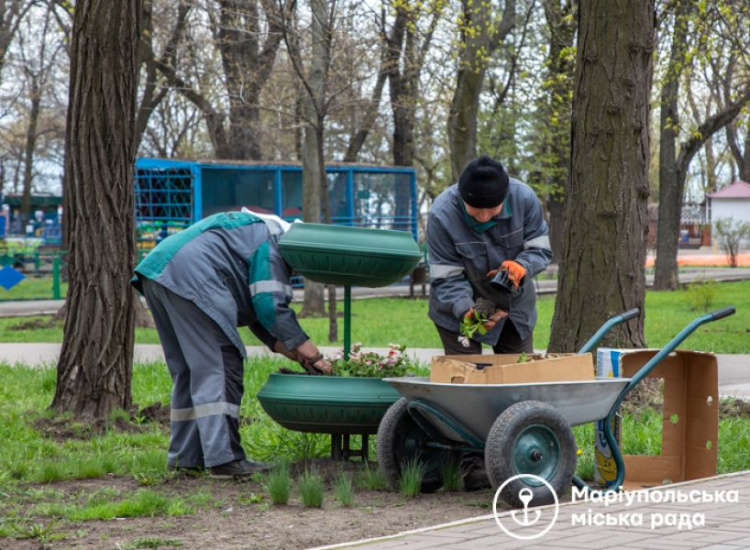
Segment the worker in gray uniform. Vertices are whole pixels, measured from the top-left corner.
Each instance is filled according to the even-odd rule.
[[[427,235],[431,284],[429,314],[440,335],[446,355],[482,354],[482,343],[491,344],[495,353],[512,353],[533,352],[533,331],[536,320],[535,291],[530,279],[548,266],[552,258],[547,227],[539,201],[532,189],[519,181],[510,178],[501,163],[484,155],[467,164],[458,181],[435,199],[428,218]],[[476,490],[491,486],[485,472],[483,453],[465,453],[460,460],[463,485],[466,490]],[[475,333],[471,339],[460,334],[461,323],[466,318],[476,321],[476,313],[481,307],[486,334]]]
[[[171,434],[167,466],[171,470],[201,470],[208,467],[211,477],[239,478],[268,469],[264,464],[247,460],[240,441],[239,412],[243,389],[243,359],[247,352],[237,329],[245,325],[272,350],[299,362],[307,371],[318,373],[330,372],[330,365],[300,326],[290,305],[292,297],[290,269],[281,256],[277,242],[289,225],[278,217],[242,211],[214,214],[163,240],[136,266],[133,284],[145,297],[152,313],[173,382],[171,402]]]
[[[501,163],[484,155],[468,163],[457,184],[452,185],[435,199],[428,218],[427,235],[431,284],[429,315],[440,335],[446,354],[480,354],[483,343],[492,345],[495,353],[533,352],[533,330],[537,319],[535,289],[530,279],[547,267],[552,259],[548,230],[540,203],[533,190],[525,184],[510,178]],[[460,336],[460,326],[463,319],[475,315],[479,302],[483,307],[487,320],[484,324],[486,334],[475,333],[470,340]]]

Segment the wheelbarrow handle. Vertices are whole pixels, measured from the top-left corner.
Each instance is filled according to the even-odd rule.
[[[734,307],[730,306],[729,307],[723,308],[710,313],[714,320],[718,320],[723,318],[729,316],[733,315],[736,311]]]
[[[671,353],[689,336],[700,326],[707,323],[722,319],[735,313],[735,308],[731,306],[709,313],[705,314],[697,318],[690,323],[671,340],[634,375],[629,383],[623,390],[622,397],[645,378],[656,366],[660,362]]]
[[[579,350],[578,354],[582,354],[591,351],[612,328],[638,316],[640,313],[640,308],[634,308],[615,316],[606,321],[602,326]]]
[[[619,395],[603,422],[604,435],[612,454],[616,467],[616,478],[605,491],[618,491],[625,479],[625,465],[616,438],[612,431],[612,421],[626,395],[652,371],[663,359],[674,351],[677,347],[681,343],[699,327],[703,324],[721,319],[735,313],[735,308],[730,306],[698,317],[689,324],[635,374]],[[580,478],[574,475],[573,482],[578,488],[587,490],[592,489]]]
[[[621,315],[622,318],[626,321],[633,319],[638,317],[640,313],[640,309],[638,308],[634,308],[629,310],[622,314]]]

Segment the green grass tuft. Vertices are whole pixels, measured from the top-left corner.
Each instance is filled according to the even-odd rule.
[[[180,547],[184,544],[181,540],[177,539],[149,538],[140,538],[120,546],[124,550],[155,549],[170,547]]]
[[[426,465],[417,457],[413,457],[401,465],[401,477],[399,481],[399,487],[401,494],[408,498],[414,498],[420,495],[422,481],[426,472]]]
[[[449,492],[456,492],[462,490],[462,484],[461,467],[458,460],[446,460],[442,465],[441,471],[444,491]]]
[[[303,506],[319,508],[322,507],[324,492],[324,485],[322,477],[314,470],[305,470],[298,480],[298,486],[302,501]]]
[[[370,463],[366,461],[365,467],[360,473],[357,479],[357,484],[366,490],[377,491],[383,491],[387,489],[387,481],[383,473],[377,467],[372,467]]]
[[[334,492],[341,505],[344,507],[350,507],[353,503],[353,485],[351,477],[341,472],[337,478],[334,487]]]
[[[284,505],[288,504],[290,493],[290,487],[291,483],[290,476],[290,467],[288,462],[282,462],[269,472],[266,477],[265,486],[273,505]]]

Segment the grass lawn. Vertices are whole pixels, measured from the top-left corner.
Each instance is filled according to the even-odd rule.
[[[165,466],[168,437],[166,424],[145,422],[125,425],[131,429],[105,429],[100,435],[92,437],[91,426],[65,423],[51,417],[46,410],[53,396],[56,372],[49,368],[0,365],[0,439],[4,442],[0,458],[0,547],[4,537],[48,539],[60,529],[73,526],[82,531],[90,520],[108,520],[118,517],[154,517],[166,519],[229,506],[226,502],[216,500],[205,488],[188,493],[176,491]],[[276,371],[285,362],[267,358],[248,361],[245,370],[246,393],[241,410],[241,431],[245,448],[253,458],[275,462],[282,458],[290,461],[328,456],[329,436],[292,432],[281,428],[264,413],[255,397],[270,372]],[[750,418],[733,417],[720,420],[718,473],[750,469]],[[661,448],[660,413],[646,410],[636,418],[626,414],[623,418],[623,452],[657,454]],[[142,408],[158,401],[169,404],[170,380],[164,363],[135,364],[133,378],[133,398]],[[574,428],[580,451],[577,473],[589,479],[593,471],[593,424]],[[373,489],[373,472],[360,471],[355,477],[355,490]],[[88,480],[89,484],[70,492],[65,482],[71,480]],[[242,497],[253,502],[269,502],[268,495],[251,493]],[[113,422],[126,419],[126,414],[113,415]],[[255,486],[262,488],[267,478],[259,478]],[[123,480],[129,481],[131,489],[120,488]]]
[[[31,300],[53,300],[53,279],[50,277],[45,277],[27,276],[25,279],[9,290],[0,287],[0,301]],[[60,285],[61,296],[64,298],[67,292],[68,284],[66,281]]]
[[[357,300],[352,304],[352,337],[354,342],[362,342],[365,346],[385,347],[390,343],[399,343],[411,348],[440,348],[441,344],[435,328],[427,316],[427,301],[398,298]],[[711,311],[733,304],[738,312],[733,316],[700,328],[683,344],[683,348],[722,353],[750,353],[750,281],[746,282],[716,283]],[[646,300],[646,340],[650,347],[661,347],[693,319],[704,312],[691,310],[691,291],[680,290],[672,292],[647,291]],[[11,331],[9,327],[31,319],[0,319],[0,342],[60,342],[62,338],[62,327]],[[555,296],[545,296],[538,300],[538,321],[535,332],[535,348],[545,348],[548,344]],[[328,323],[326,319],[302,319],[301,324],[316,343],[327,345]],[[136,329],[137,343],[159,343],[156,331],[152,329]],[[244,328],[239,330],[248,346],[260,343]],[[343,319],[339,324],[339,340],[335,345],[341,346],[343,341]],[[343,312],[343,303],[338,306]]]

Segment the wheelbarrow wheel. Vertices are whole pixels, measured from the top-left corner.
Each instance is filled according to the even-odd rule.
[[[498,488],[507,480],[519,474],[532,474],[543,479],[551,485],[557,495],[561,495],[570,485],[577,463],[577,449],[573,433],[565,418],[549,404],[538,401],[523,401],[510,406],[495,420],[487,438],[485,448],[485,462],[487,474],[494,490]],[[521,490],[527,504],[531,495],[531,502],[536,506],[554,502],[554,496],[546,484],[532,478],[518,478],[505,485],[500,496],[513,507],[525,506],[521,498]]]
[[[410,416],[407,410],[407,399],[402,398],[390,407],[380,422],[377,434],[377,458],[380,469],[392,489],[398,489],[401,476],[402,465],[411,460],[416,459],[422,461],[426,469],[421,485],[421,492],[429,493],[437,491],[443,486],[442,469],[444,460],[448,458],[448,453],[440,450],[426,447],[429,437]]]

